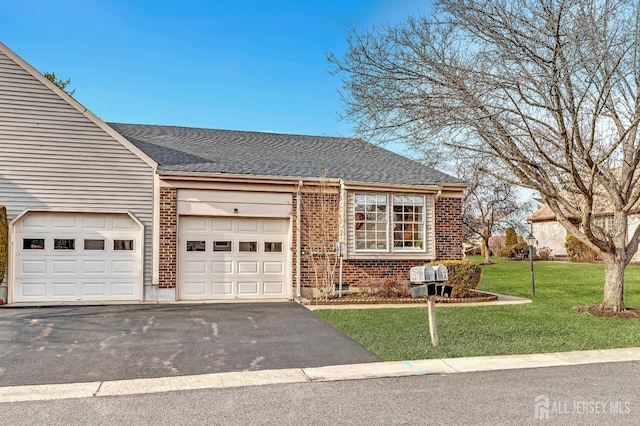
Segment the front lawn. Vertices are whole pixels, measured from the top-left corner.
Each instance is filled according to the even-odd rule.
[[[619,319],[595,317],[573,311],[572,306],[599,304],[602,297],[604,274],[603,265],[551,262],[535,262],[536,297],[533,303],[524,305],[469,307],[437,307],[439,346],[433,347],[430,340],[426,308],[346,310],[319,310],[314,312],[386,361],[507,354],[518,354],[627,347],[640,347],[640,319]],[[483,267],[479,290],[530,298],[530,280],[529,263],[525,261],[506,261],[495,259],[496,264]],[[628,308],[640,309],[640,266],[627,267],[625,286],[625,303]],[[474,257],[472,261],[481,262],[480,257]]]

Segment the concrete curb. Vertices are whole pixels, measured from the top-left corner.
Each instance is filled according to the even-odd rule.
[[[564,366],[611,362],[640,361],[640,348],[622,348],[618,349],[566,352],[520,355],[490,356],[425,360],[382,362],[309,368],[302,368],[225,373],[170,377],[79,383],[0,387],[0,403],[131,395],[203,389],[215,389],[278,384],[367,379],[424,375],[466,373],[472,372]]]

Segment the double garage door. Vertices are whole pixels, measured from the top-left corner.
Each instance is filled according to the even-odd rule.
[[[20,219],[15,225],[14,302],[141,300],[142,267],[141,225],[127,214],[91,214],[31,212]]]
[[[288,244],[289,220],[277,219],[241,219],[222,217],[180,216],[179,221],[179,233],[178,240],[179,250],[178,295],[181,300],[199,300],[249,298],[287,298],[288,278]]]

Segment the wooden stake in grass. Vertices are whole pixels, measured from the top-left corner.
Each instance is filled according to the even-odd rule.
[[[435,306],[435,296],[429,296],[427,301],[428,307],[429,328],[432,343],[433,347],[438,345],[438,339],[437,324]]]

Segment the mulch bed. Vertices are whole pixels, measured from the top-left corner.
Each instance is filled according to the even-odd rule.
[[[427,303],[428,297],[410,298],[412,297],[383,297],[353,294],[347,294],[341,298],[335,297],[325,301],[324,300],[310,299],[303,304],[322,305],[364,304],[406,304]],[[461,298],[452,297],[448,298],[437,296],[436,303],[461,303],[488,302],[497,300],[498,296],[492,294],[476,291],[477,296]]]
[[[640,319],[640,311],[635,309],[627,308],[626,310],[619,312],[615,312],[608,310],[602,310],[597,306],[577,306],[572,308],[575,311],[594,316],[601,317],[615,318],[624,319]]]

